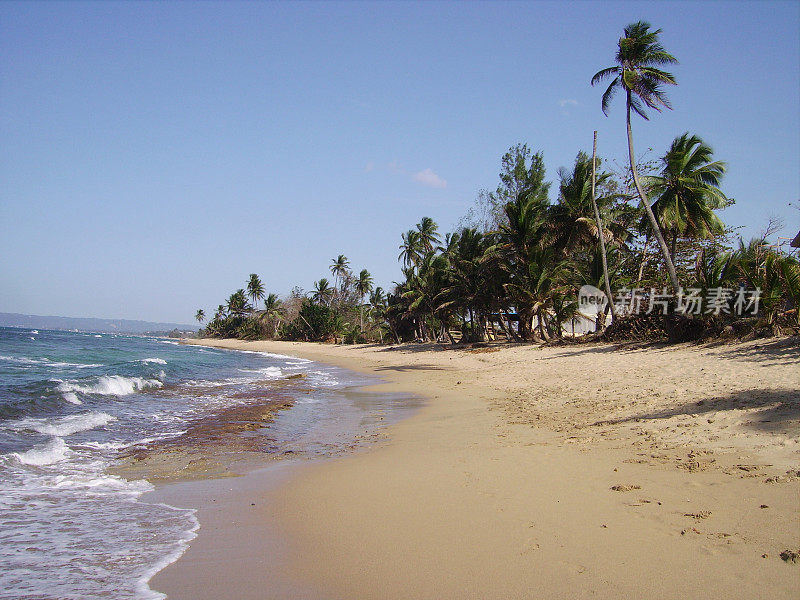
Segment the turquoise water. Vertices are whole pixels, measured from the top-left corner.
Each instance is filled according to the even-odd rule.
[[[106,471],[120,451],[181,435],[190,422],[226,407],[249,403],[247,392],[263,389],[264,381],[304,372],[303,394],[264,431],[274,452],[292,451],[295,456],[326,456],[351,446],[357,435],[364,435],[399,417],[410,406],[406,397],[359,393],[352,388],[371,381],[350,372],[292,357],[263,353],[238,352],[180,345],[173,340],[106,334],[0,328],[0,598],[30,599],[163,598],[147,586],[148,578],[182,554],[199,526],[193,511],[140,501],[142,494],[154,488],[148,481],[127,481]]]

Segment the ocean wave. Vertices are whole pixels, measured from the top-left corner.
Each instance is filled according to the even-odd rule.
[[[159,358],[144,358],[146,359],[141,359],[140,363],[141,362],[145,364],[151,364],[149,363],[157,364],[166,365],[167,361],[163,359]]]
[[[174,345],[181,345],[177,342],[168,340],[159,340],[160,343]]]
[[[17,357],[5,355],[0,355],[0,360],[25,365],[45,365],[49,367],[74,368],[92,368],[105,366],[102,364],[91,363],[91,364],[80,363],[58,362],[52,361],[46,358],[42,358],[38,359],[25,357]]]
[[[33,466],[42,466],[49,465],[64,460],[69,453],[69,449],[63,439],[55,437],[42,446],[38,446],[25,452],[12,454],[20,463]]]
[[[246,373],[250,373],[257,374],[263,377],[274,379],[281,377],[283,375],[282,371],[279,367],[272,366],[263,368],[259,369],[239,369],[239,372]]]
[[[81,414],[73,415],[51,420],[32,418],[23,419],[9,424],[7,426],[18,431],[31,430],[43,434],[61,437],[103,426],[115,420],[114,416],[101,412],[89,412]]]
[[[76,392],[88,394],[123,396],[147,389],[163,387],[163,382],[157,379],[146,379],[139,377],[124,377],[119,375],[101,376],[96,384],[82,385],[80,383],[55,380],[60,382],[56,389],[61,393]],[[163,379],[164,374],[163,370],[160,374]]]
[[[62,394],[63,399],[68,402],[77,405],[81,405],[82,401],[78,398],[76,392],[66,392]]]

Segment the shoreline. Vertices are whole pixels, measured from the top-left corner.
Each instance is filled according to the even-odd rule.
[[[199,341],[204,345],[292,355],[380,376],[388,382],[379,389],[415,393],[429,400],[416,414],[388,428],[388,440],[363,452],[294,468],[278,481],[268,468],[235,480],[195,482],[195,493],[184,495],[200,507],[201,533],[184,556],[151,579],[151,587],[175,599],[229,596],[240,598],[501,598],[594,596],[599,597],[796,597],[800,590],[797,566],[777,557],[783,549],[799,550],[800,520],[796,506],[800,449],[797,433],[800,348],[791,338],[718,347],[649,347],[619,350],[609,346],[569,348],[508,347],[473,350],[437,350],[414,347],[346,347],[286,342]]]

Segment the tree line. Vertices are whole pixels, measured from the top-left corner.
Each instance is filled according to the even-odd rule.
[[[388,292],[374,285],[366,268],[355,274],[343,254],[330,261],[331,279],[319,279],[308,294],[296,287],[284,300],[266,292],[257,274],[220,306],[203,331],[204,335],[253,339],[266,337],[326,341],[480,341],[496,335],[515,340],[544,340],[562,337],[570,324],[587,318],[578,311],[577,291],[587,284],[604,291],[609,301],[594,317],[593,327],[602,331],[610,319],[621,323],[626,316],[614,314],[615,290],[643,289],[645,301],[659,291],[677,294],[690,287],[704,295],[711,290],[758,289],[761,297],[755,321],[771,329],[800,326],[800,266],[796,256],[782,246],[768,243],[775,230],[771,225],[756,239],[734,241],[736,230],[725,226],[718,213],[735,202],[720,190],[728,165],[714,158],[713,150],[698,134],[680,133],[655,161],[636,161],[632,124],[634,115],[649,120],[648,112],[671,108],[664,86],[676,85],[675,77],[662,68],[678,61],[661,46],[658,31],[645,21],[628,25],[618,42],[614,65],[598,71],[591,79],[592,85],[608,82],[600,105],[607,116],[616,92],[624,94],[628,149],[627,168],[609,168],[596,153],[578,152],[572,167],[559,169],[556,182],[547,181],[542,152],[517,143],[501,159],[500,182],[494,191],[483,190],[457,230],[442,235],[437,224],[427,216],[401,236],[399,251],[402,279]],[[202,323],[206,314],[200,309],[196,318]],[[729,309],[712,317],[725,319]],[[713,318],[701,312],[695,319]]]

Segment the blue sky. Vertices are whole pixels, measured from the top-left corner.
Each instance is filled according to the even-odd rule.
[[[384,288],[400,277],[397,256],[401,233],[431,215],[444,231],[453,230],[482,188],[496,188],[501,154],[517,141],[543,151],[550,180],[582,150],[591,150],[592,131],[598,129],[600,155],[625,164],[624,106],[618,98],[607,118],[600,111],[601,90],[588,85],[593,72],[612,64],[616,43],[625,24],[642,18],[663,29],[662,42],[681,62],[674,69],[679,85],[668,91],[675,109],[634,124],[637,153],[656,157],[684,130],[701,135],[730,167],[722,189],[738,202],[721,216],[753,236],[774,216],[786,220],[783,236],[797,233],[800,217],[800,4],[795,2],[349,3],[4,3],[0,8],[0,311],[190,322],[198,307],[210,312],[255,271],[269,290],[284,295],[294,284],[310,289],[340,252],[350,257],[353,269],[367,268]]]

